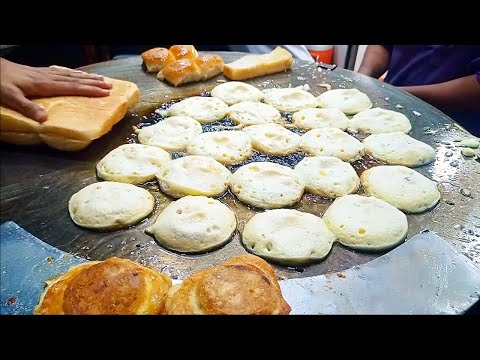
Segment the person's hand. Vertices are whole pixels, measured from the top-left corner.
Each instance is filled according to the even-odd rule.
[[[56,66],[52,66],[48,68],[32,67],[17,64],[4,59],[0,59],[0,104],[17,111],[27,117],[40,122],[47,120],[47,113],[45,109],[28,99],[34,97],[69,96],[78,96],[99,97],[109,95],[109,91],[111,84],[104,82],[103,77],[95,74],[90,74],[80,71]]]

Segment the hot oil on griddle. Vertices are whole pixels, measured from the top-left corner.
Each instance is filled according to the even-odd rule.
[[[164,255],[180,257],[185,261],[202,262],[193,267],[205,268],[212,265],[211,256],[218,264],[218,259],[223,261],[234,256],[247,253],[242,245],[240,236],[246,223],[256,214],[265,211],[240,202],[228,189],[227,192],[218,199],[234,211],[237,218],[237,230],[231,240],[223,246],[215,250],[200,254],[179,254],[160,247]],[[345,248],[338,244],[334,244],[331,253],[322,262],[303,267],[286,267],[274,265],[279,278],[290,278],[312,276],[332,271],[339,271],[349,268],[353,259],[356,264],[366,262],[377,256],[366,253],[358,253],[353,250]],[[226,166],[230,171],[234,172],[243,165],[253,162],[272,162],[293,168],[306,156],[304,152],[297,152],[287,156],[273,156],[254,151],[252,156],[247,160],[235,165]],[[333,200],[308,193],[305,193],[300,201],[290,208],[322,216]],[[159,191],[157,182],[150,182],[140,185],[151,191],[156,199],[156,208],[149,222],[153,222],[161,211],[171,202],[175,200]],[[221,120],[207,124],[201,124],[204,132],[239,130],[232,128],[237,125],[231,120],[225,118]],[[364,170],[382,164],[369,156],[365,156],[351,164],[359,176]],[[143,117],[136,127],[140,128],[152,125],[164,120],[165,116],[153,112]],[[292,124],[291,113],[281,113],[283,121],[288,124]],[[130,143],[138,142],[137,135],[133,133],[126,139]],[[171,152],[172,160],[188,154],[181,152]],[[175,100],[161,105],[160,109],[164,110],[180,100]],[[300,135],[305,134],[304,130],[289,127],[289,130]],[[203,93],[202,96],[210,96],[210,93]],[[364,189],[360,188],[359,193],[363,193]],[[178,259],[175,263],[179,263]]]

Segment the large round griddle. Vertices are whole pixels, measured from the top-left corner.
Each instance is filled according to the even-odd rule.
[[[170,274],[173,278],[184,279],[193,272],[215,265],[233,256],[245,253],[238,233],[225,247],[204,255],[182,255],[165,250],[143,231],[172,200],[161,193],[155,183],[145,185],[156,197],[157,205],[153,214],[141,223],[128,229],[105,233],[86,230],[75,225],[69,218],[67,204],[71,195],[87,185],[98,181],[95,172],[95,164],[112,149],[135,138],[132,126],[149,121],[148,116],[163,103],[209,91],[218,84],[217,80],[225,78],[221,75],[207,81],[174,88],[157,80],[154,74],[144,73],[140,57],[106,62],[84,67],[85,71],[134,82],[140,87],[141,99],[128,115],[109,134],[97,140],[87,149],[78,153],[65,153],[45,147],[24,147],[0,144],[1,172],[1,222],[12,220],[42,240],[62,250],[93,260],[102,260],[112,256],[128,258]],[[464,159],[452,140],[472,136],[441,112],[428,104],[394,87],[371,78],[343,69],[317,71],[316,64],[297,60],[290,71],[258,78],[246,81],[261,88],[297,86],[308,84],[313,94],[318,95],[327,89],[319,84],[328,83],[334,88],[356,88],[369,95],[375,106],[402,112],[410,119],[413,127],[411,136],[436,148],[437,160],[432,164],[415,169],[439,183],[442,196],[440,203],[431,211],[416,215],[408,215],[409,229],[407,240],[414,235],[427,229],[435,232],[479,265],[480,259],[480,201],[480,159]],[[274,266],[280,278],[307,277],[342,270],[367,262],[385,253],[369,253],[354,251],[335,243],[329,256],[321,263],[297,269]],[[321,216],[332,201],[305,194],[302,201],[293,208]],[[243,204],[227,193],[221,200],[229,205],[237,214],[240,232],[247,221],[258,211]],[[220,53],[227,64],[245,53]],[[372,165],[368,160],[354,164],[358,172]],[[472,194],[468,197],[461,194],[460,189],[467,189]]]

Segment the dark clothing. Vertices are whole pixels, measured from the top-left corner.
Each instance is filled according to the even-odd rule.
[[[385,82],[397,86],[405,86],[426,85],[444,82],[463,77],[475,74],[480,84],[480,45],[382,45],[390,52],[390,61]],[[460,110],[440,109],[475,135],[480,136],[480,110]]]

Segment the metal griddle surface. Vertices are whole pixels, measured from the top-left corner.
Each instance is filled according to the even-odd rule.
[[[141,99],[128,115],[108,134],[80,153],[64,153],[44,147],[22,147],[3,144],[0,146],[1,170],[1,222],[12,220],[42,240],[62,250],[93,260],[102,260],[112,256],[128,258],[170,274],[173,278],[184,279],[193,272],[215,265],[229,258],[247,252],[241,245],[238,231],[228,244],[217,250],[203,255],[182,255],[164,249],[143,231],[172,200],[161,193],[155,183],[143,185],[156,196],[157,205],[151,216],[137,225],[127,229],[111,232],[97,232],[77,227],[69,218],[67,204],[71,195],[87,185],[98,181],[95,172],[95,164],[111,150],[124,143],[135,141],[132,127],[159,120],[152,115],[153,110],[168,102],[210,91],[223,76],[218,76],[208,81],[174,88],[157,80],[153,74],[146,74],[142,68],[140,56],[86,66],[83,70],[134,82],[140,87]],[[415,169],[439,183],[443,199],[433,210],[423,214],[408,215],[409,230],[407,239],[426,229],[433,231],[452,244],[478,266],[480,262],[480,158],[468,159],[463,157],[452,140],[472,136],[440,111],[420,100],[389,85],[353,72],[341,69],[318,71],[313,63],[296,61],[291,71],[253,79],[248,82],[260,88],[295,86],[309,84],[312,93],[316,96],[326,90],[318,84],[327,83],[334,88],[356,88],[369,95],[375,106],[402,112],[411,120],[413,128],[411,136],[436,148],[437,160],[432,164]],[[339,271],[368,262],[384,253],[360,253],[335,244],[329,256],[321,263],[297,269],[275,266],[279,278],[309,277],[332,271]],[[293,208],[321,216],[332,201],[306,194]],[[258,210],[245,206],[229,193],[219,199],[229,205],[237,214],[239,231]],[[377,163],[368,159],[354,163],[357,173]],[[219,53],[227,63],[245,55],[241,53]],[[293,166],[303,157],[301,153],[287,159],[287,164]],[[467,189],[472,196],[463,196],[459,189]],[[266,161],[268,157],[260,156],[257,160]],[[286,159],[275,159],[283,164]]]

